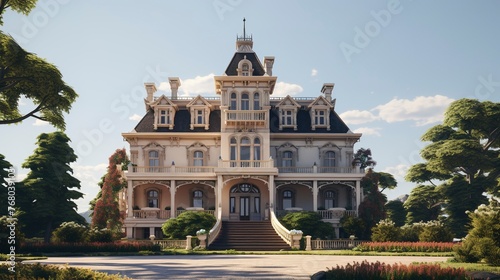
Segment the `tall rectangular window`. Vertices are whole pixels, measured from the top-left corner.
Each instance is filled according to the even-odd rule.
[[[315,124],[318,125],[325,125],[326,123],[325,119],[326,115],[326,114],[325,110],[319,110],[315,111]]]
[[[204,114],[203,110],[198,110],[194,111],[196,112],[196,124],[204,124]]]

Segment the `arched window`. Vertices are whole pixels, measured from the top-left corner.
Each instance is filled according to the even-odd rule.
[[[154,150],[148,152],[149,164],[149,171],[152,172],[159,172],[159,164],[160,166],[159,152]]]
[[[261,143],[259,138],[255,138],[254,141],[254,158],[252,159],[257,160],[261,160]]]
[[[158,191],[156,190],[149,190],[147,193],[147,203],[148,207],[154,208],[158,208],[159,206],[159,198]]]
[[[247,63],[243,63],[245,64],[242,64],[242,76],[249,76],[249,65]]]
[[[290,151],[284,151],[282,154],[282,167],[292,167],[293,165],[293,153]]]
[[[331,151],[326,151],[324,155],[324,166],[327,167],[334,167],[335,165],[335,152]]]
[[[336,206],[336,195],[334,191],[327,191],[324,193],[325,205],[325,209],[327,209],[332,208]]]
[[[236,93],[232,92],[234,93],[231,93],[230,108],[230,110],[237,110],[237,97]]]
[[[195,151],[193,155],[193,162],[194,166],[203,166],[203,152],[201,151]]]
[[[244,161],[248,161],[246,162],[242,162],[242,167],[249,167],[249,162],[251,154],[250,151],[251,147],[251,143],[249,138],[247,137],[242,137],[240,143],[240,156],[239,160]]]
[[[235,137],[232,137],[230,141],[230,160],[232,161],[236,161],[237,159],[237,141]],[[236,163],[232,162],[232,167],[234,167],[233,165]]]
[[[283,190],[283,209],[285,209],[293,207],[293,192],[289,190],[285,190],[284,192]]]
[[[254,92],[253,106],[253,110],[260,110],[260,96],[258,92],[256,92],[255,94]]]
[[[251,109],[249,107],[249,97],[248,93],[243,93],[241,96],[241,106],[240,110],[247,110]]]
[[[193,207],[203,207],[203,192],[199,190],[197,190],[193,192]]]

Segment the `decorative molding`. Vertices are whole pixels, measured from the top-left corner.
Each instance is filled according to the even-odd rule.
[[[311,190],[313,189],[313,185],[312,181],[304,181],[294,180],[290,180],[288,181],[277,181],[275,182],[276,188],[277,189],[283,186],[290,185],[299,185],[307,187]]]
[[[351,188],[355,189],[355,183],[351,181],[339,181],[335,180],[337,181],[318,181],[318,189],[319,189],[325,186],[332,185],[340,185],[347,186]]]
[[[180,143],[180,138],[178,137],[170,137],[170,146],[175,146],[179,147]]]
[[[176,189],[186,185],[198,184],[199,185],[205,185],[215,189],[216,183],[215,185],[215,181],[209,181],[191,180],[179,180],[181,181],[176,181]]]
[[[170,187],[170,181],[162,180],[133,180],[132,182],[132,186],[135,187],[140,185],[149,184],[153,184],[164,185]]]

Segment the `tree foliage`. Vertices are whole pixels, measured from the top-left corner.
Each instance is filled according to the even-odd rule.
[[[329,223],[323,221],[321,216],[316,212],[304,211],[299,212],[291,212],[287,214],[280,220],[285,227],[289,230],[295,229],[303,232],[304,236],[309,235],[314,239],[318,238],[323,239],[331,239],[335,238],[335,232],[333,226]]]
[[[401,229],[400,228],[396,226],[394,222],[388,219],[386,219],[378,222],[372,229],[371,241],[377,242],[398,241],[400,240],[401,233]]]
[[[392,200],[385,204],[387,220],[388,219],[389,219],[396,224],[395,225],[399,227],[404,225],[405,224],[406,216],[406,210],[403,205],[403,204],[404,203],[399,200]]]
[[[359,163],[361,169],[364,169],[368,167],[372,167],[376,165],[376,161],[372,159],[372,154],[370,149],[368,148],[369,149],[359,148],[354,156],[354,160],[353,163]]]
[[[9,8],[16,12],[21,13],[27,15],[36,5],[37,0],[0,0],[0,25],[4,24],[3,23],[3,13]]]
[[[416,183],[429,183],[433,186],[438,186],[435,190],[443,196],[440,198],[444,211],[447,215],[443,217],[456,236],[464,236],[469,219],[464,213],[468,210],[476,209],[479,204],[486,202],[482,192],[488,192],[493,195],[499,195],[500,187],[500,104],[487,101],[482,102],[471,99],[461,99],[451,103],[446,111],[443,123],[432,127],[422,136],[422,140],[431,142],[421,150],[421,155],[425,162],[414,165],[409,169],[406,179]],[[428,201],[428,198],[419,198],[418,196],[413,198],[414,205],[418,205],[420,200]],[[418,221],[419,218],[410,218],[409,221]],[[414,207],[412,213],[418,213],[418,209]]]
[[[125,183],[121,176],[121,170],[118,171],[117,164],[122,164],[128,160],[125,149],[118,149],[109,157],[107,171],[100,192],[101,196],[95,203],[95,207],[93,208],[92,221],[92,226],[100,229],[107,228],[114,232],[120,232],[124,213],[120,213],[117,194],[123,188]]]
[[[77,158],[73,150],[69,145],[70,139],[62,132],[54,132],[52,133],[43,133],[38,136],[37,147],[32,155],[27,158],[21,167],[31,169],[19,188],[23,195],[20,218],[27,236],[44,236],[46,242],[49,242],[53,229],[58,227],[61,223],[69,221],[74,221],[81,224],[86,224],[85,219],[77,213],[77,206],[74,200],[82,198],[83,194],[79,191],[80,187],[80,181],[72,176],[73,171],[69,164],[75,162]]]
[[[186,211],[181,213],[178,217],[172,219],[168,219],[162,226],[162,230],[165,236],[170,239],[185,239],[187,235],[196,235],[196,232],[201,229],[205,229],[207,232],[215,225],[216,221],[215,217],[211,214],[201,211]]]
[[[12,124],[21,122],[29,117],[33,117],[41,120],[50,122],[54,127],[65,130],[64,113],[69,113],[72,104],[78,96],[75,91],[62,80],[62,75],[56,67],[43,59],[33,54],[26,51],[17,44],[11,36],[5,34],[0,31],[0,124]],[[21,113],[19,109],[19,102],[22,97],[31,100],[35,106],[28,113]],[[19,6],[22,1],[8,1],[14,7]]]
[[[416,187],[411,191],[410,195],[406,201],[405,200],[404,206],[407,212],[406,223],[410,224],[420,222],[425,222],[433,220],[437,220],[441,212],[442,195],[436,188],[435,186],[425,185],[421,185]]]
[[[9,182],[6,180],[9,176],[9,171],[12,166],[5,158],[1,153],[0,156],[0,201],[6,205],[7,205],[8,197],[8,190]],[[0,216],[7,215],[8,215],[8,208],[6,207],[0,207]]]

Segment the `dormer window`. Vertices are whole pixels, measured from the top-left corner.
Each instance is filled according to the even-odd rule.
[[[326,124],[326,119],[325,121],[326,115],[326,110],[315,110],[315,119],[314,117],[315,126],[325,126]]]
[[[330,119],[329,117],[332,110],[333,112],[333,105],[327,100],[324,97],[320,96],[315,101],[311,103],[308,107],[310,111],[311,123],[311,128],[313,131],[317,128],[326,128],[326,130],[330,130]]]
[[[166,127],[173,130],[174,124],[174,120],[175,114],[177,110],[177,105],[173,104],[168,98],[163,95],[157,99],[151,106],[154,111],[154,127],[155,131],[159,127]]]
[[[191,118],[190,119],[190,129],[192,130],[196,127],[204,127],[207,131],[209,128],[209,118],[212,105],[209,103],[202,97],[199,95],[188,104],[186,106],[190,111]]]
[[[239,76],[252,76],[252,74],[254,70],[252,67],[252,62],[251,64],[250,60],[246,59],[246,56],[244,56],[244,59],[240,60],[239,64],[238,62],[238,67],[237,71]]]
[[[249,67],[247,63],[244,63],[242,66],[242,76],[249,76]]]
[[[276,106],[279,108],[280,119],[279,128],[281,130],[284,128],[292,128],[297,131],[297,118],[296,120],[297,113],[300,107],[300,106],[294,99],[289,96],[288,96]]]
[[[162,125],[168,124],[170,123],[170,119],[168,110],[159,110],[159,124],[164,124]]]

